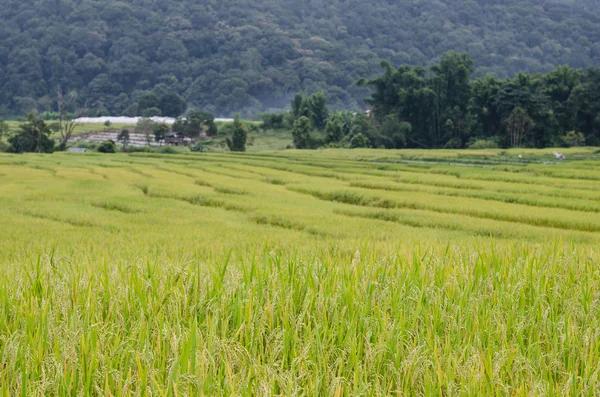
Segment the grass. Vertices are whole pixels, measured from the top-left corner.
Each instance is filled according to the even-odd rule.
[[[600,217],[595,173],[600,165],[594,150],[582,148],[567,151],[567,162],[550,165],[551,151],[405,151],[339,150],[250,153],[73,155],[0,155],[0,395],[108,395],[112,396],[257,395],[478,395],[600,395]],[[521,165],[515,160],[520,153],[528,160]]]

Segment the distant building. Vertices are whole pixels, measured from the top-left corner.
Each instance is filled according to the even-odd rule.
[[[84,153],[88,150],[85,148],[69,148],[68,152],[79,153]]]

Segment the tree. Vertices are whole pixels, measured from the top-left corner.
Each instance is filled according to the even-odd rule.
[[[300,93],[296,93],[296,94],[292,101],[291,100],[291,105],[292,113],[296,119],[300,117],[301,116],[301,112],[304,101],[303,95]]]
[[[320,130],[324,128],[327,122],[329,112],[328,110],[326,96],[322,91],[311,96],[308,101],[307,105],[311,115],[314,127]]]
[[[126,148],[130,141],[130,133],[128,129],[124,128],[120,131],[120,132],[117,137],[117,141],[121,143],[125,149],[127,149]]]
[[[152,139],[151,137],[154,133],[155,124],[150,118],[146,118],[139,119],[135,129],[136,133],[145,135],[145,138],[148,146],[151,146]]]
[[[52,153],[54,149],[54,140],[50,139],[51,130],[47,124],[41,119],[32,114],[29,113],[27,121],[19,126],[19,130],[16,134],[9,138],[8,142],[11,146],[10,150],[16,153],[30,152],[43,153]]]
[[[179,119],[174,123],[172,129],[176,132],[181,133],[188,137],[198,137],[202,132],[206,132],[210,136],[216,135],[217,131],[217,127],[214,121],[214,116],[211,114],[200,109],[194,109],[189,112],[185,120]]]
[[[158,117],[162,115],[161,109],[153,107],[152,108],[148,108],[146,109],[141,112],[141,116],[145,118],[156,117]]]
[[[516,107],[511,113],[511,114],[507,120],[507,131],[510,141],[510,147],[520,147],[527,133],[530,131],[534,124],[533,121],[524,109],[520,107]]]
[[[341,120],[337,118],[334,118],[327,121],[326,130],[326,143],[339,142],[343,138],[344,134],[344,128],[343,124]]]
[[[105,140],[107,141],[102,142],[98,148],[97,151],[101,153],[116,153],[116,146],[114,141],[110,140]]]
[[[154,130],[155,142],[159,143],[164,140],[166,136],[170,131],[169,125],[162,123],[154,125]]]
[[[247,135],[248,133],[246,128],[241,121],[238,113],[234,119],[232,135],[231,139],[227,138],[226,142],[228,146],[231,151],[241,152],[245,152],[246,148]]]
[[[160,109],[163,116],[168,117],[177,117],[184,113],[187,106],[185,101],[183,97],[175,93],[170,92],[161,96],[159,100],[159,104],[158,108]]]
[[[11,0],[2,18],[0,53],[0,106],[8,110],[5,114],[23,114],[29,109],[47,111],[47,98],[55,98],[55,87],[62,86],[65,91],[75,90],[92,107],[115,114],[125,111],[136,116],[148,108],[164,108],[158,104],[166,90],[183,97],[185,101],[213,112],[241,111],[243,115],[253,115],[289,104],[289,93],[324,91],[331,108],[346,108],[355,111],[361,107],[366,91],[353,85],[354,76],[372,76],[376,71],[378,58],[387,58],[391,65],[411,65],[410,72],[400,73],[384,93],[391,98],[422,96],[431,99],[422,88],[435,92],[434,108],[401,119],[411,123],[419,143],[437,147],[444,146],[446,138],[464,140],[460,118],[464,111],[461,107],[451,117],[443,111],[454,109],[465,93],[464,72],[472,69],[475,76],[493,75],[502,80],[519,72],[542,73],[558,65],[570,65],[583,69],[561,71],[548,78],[547,87],[561,135],[570,130],[581,131],[591,139],[597,133],[573,126],[574,120],[586,124],[594,120],[581,120],[571,94],[581,82],[579,74],[587,74],[584,68],[600,66],[600,30],[598,1],[589,0],[540,2],[535,0],[498,2],[463,0],[441,0],[431,7],[429,2],[376,0],[370,2],[317,0],[298,4],[270,0],[244,7],[247,2],[231,1],[164,0],[160,2],[139,1]],[[459,54],[443,56],[440,50],[469,47],[475,66],[470,67]],[[430,65],[441,56],[437,72],[423,68],[423,75],[412,65]],[[402,100],[403,107],[416,109],[418,105]],[[537,115],[524,107],[539,126]],[[449,118],[453,124],[452,132],[445,129]],[[305,114],[298,108],[294,120]],[[325,126],[313,120],[314,127],[321,129]],[[415,80],[399,80],[399,75]],[[502,121],[493,128],[504,128]],[[147,7],[158,2],[160,7]],[[401,93],[394,88],[407,88]]]
[[[68,117],[68,108],[72,106],[78,100],[78,94],[74,91],[70,91],[65,97],[60,86],[57,93],[58,110],[59,116],[59,127],[60,139],[59,150],[63,151],[66,150],[68,143],[72,137],[75,129],[78,125],[74,120],[83,116],[87,107],[87,103],[74,114],[73,117]]]
[[[159,108],[159,98],[154,92],[150,91],[143,91],[137,99],[138,109],[141,113],[147,109],[154,108]]]
[[[4,120],[0,120],[0,140],[2,140],[3,136],[7,134],[8,134],[9,130],[8,122],[7,124]]]
[[[405,147],[408,139],[412,131],[412,127],[410,123],[401,121],[396,115],[388,115],[382,123],[380,131],[383,138],[380,142],[387,148],[394,148],[396,149]]]
[[[354,135],[350,141],[350,147],[353,148],[363,148],[368,147],[368,139],[361,133],[357,133],[359,134]]]
[[[565,146],[572,147],[582,146],[585,145],[585,138],[583,134],[580,132],[570,131],[562,137],[562,140]]]
[[[292,131],[293,139],[294,146],[298,149],[306,149],[310,147],[310,138],[311,120],[304,116],[301,116],[294,124]]]

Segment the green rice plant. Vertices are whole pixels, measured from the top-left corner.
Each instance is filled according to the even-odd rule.
[[[114,396],[261,395],[405,396],[420,395],[600,395],[600,213],[596,212],[600,189],[589,176],[600,169],[600,163],[590,148],[570,150],[564,164],[543,164],[552,151],[513,150],[433,151],[420,150],[380,151],[367,149],[249,153],[116,154],[112,157],[55,155],[0,156],[0,395]],[[518,153],[530,159],[523,167],[515,163]]]

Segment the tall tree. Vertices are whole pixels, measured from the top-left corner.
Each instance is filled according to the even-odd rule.
[[[227,145],[231,151],[240,152],[246,152],[246,147],[247,135],[248,133],[246,128],[241,121],[239,114],[234,118],[233,129],[231,139],[227,137]]]
[[[29,114],[26,122],[20,125],[17,133],[10,137],[8,141],[11,146],[11,150],[17,153],[29,152],[44,153],[51,153],[54,149],[54,141],[50,138],[51,130],[47,124],[41,119],[37,117],[33,114]]]

